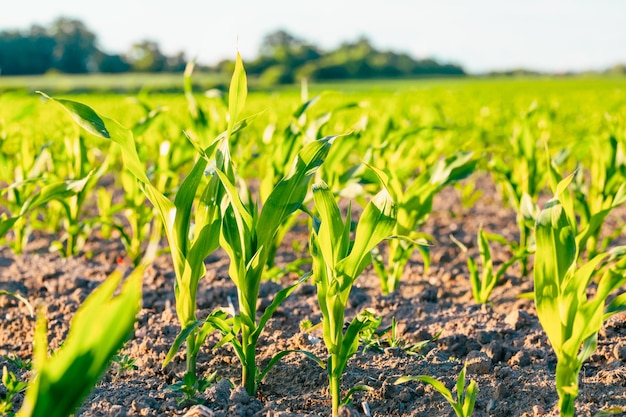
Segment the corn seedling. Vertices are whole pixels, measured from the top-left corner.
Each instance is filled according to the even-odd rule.
[[[366,206],[356,227],[354,241],[350,239],[351,229],[351,210],[348,209],[347,219],[344,221],[334,196],[326,184],[318,181],[313,187],[313,197],[318,216],[311,219],[310,249],[313,259],[313,279],[317,287],[318,303],[322,312],[324,341],[329,353],[328,368],[329,385],[332,401],[332,416],[337,416],[339,406],[341,402],[341,379],[349,358],[356,353],[359,343],[359,336],[364,330],[381,324],[371,313],[362,313],[356,316],[344,332],[344,314],[352,286],[363,270],[371,261],[370,251],[393,232],[396,222],[397,208],[388,192],[384,190],[377,194]]]
[[[193,403],[197,403],[197,397],[206,391],[217,379],[217,371],[205,377],[197,377],[193,374],[189,373],[185,374],[184,379],[173,384],[167,389],[182,394],[182,398],[177,399],[177,403],[181,406]]]
[[[3,295],[10,296],[15,298],[21,302],[27,307],[29,311],[31,316],[34,316],[34,310],[31,304],[28,300],[27,298],[16,292],[9,291],[5,290],[0,290],[0,296]]]
[[[256,363],[257,341],[266,323],[280,304],[303,280],[280,291],[276,294],[273,301],[262,314],[261,318],[257,320],[257,305],[259,290],[264,268],[272,251],[275,237],[284,221],[301,207],[308,190],[310,180],[327,155],[334,138],[330,137],[311,142],[299,152],[291,169],[283,179],[277,184],[259,212],[255,204],[245,204],[230,178],[220,170],[216,172],[225,187],[229,202],[224,214],[220,238],[220,242],[231,260],[229,274],[238,289],[239,313],[231,324],[226,325],[221,319],[214,317],[207,321],[207,328],[213,327],[220,330],[233,346],[242,364],[242,385],[250,395],[255,395],[259,383],[266,371],[260,372]]]
[[[232,346],[242,365],[242,373],[241,384],[251,396],[255,396],[260,382],[275,363],[291,351],[280,352],[270,360],[265,369],[260,370],[256,362],[257,342],[267,322],[285,298],[291,294],[309,275],[303,276],[297,283],[278,291],[271,304],[262,312],[261,317],[257,319],[258,296],[266,261],[271,252],[271,246],[277,232],[285,219],[301,207],[308,190],[308,184],[317,169],[322,163],[332,143],[333,138],[325,138],[313,142],[303,148],[297,156],[291,170],[276,186],[259,212],[256,205],[241,199],[240,192],[232,182],[232,166],[230,176],[217,169],[213,175],[221,181],[228,196],[228,204],[223,215],[220,242],[230,258],[229,275],[237,287],[239,307],[234,317],[224,310],[216,310],[204,320],[191,323],[181,335],[200,327],[199,334],[205,338],[211,331],[218,330],[223,336],[218,346],[228,343]],[[166,363],[172,358],[177,346],[182,343],[183,339],[179,335],[166,359]],[[297,351],[317,360],[306,352]]]
[[[39,313],[36,325],[34,341],[34,379],[29,383],[23,405],[17,415],[19,417],[67,417],[72,414],[107,369],[111,360],[133,331],[135,320],[141,306],[143,267],[134,270],[127,279],[118,296],[113,296],[123,277],[122,272],[116,271],[87,298],[77,311],[71,323],[68,335],[63,345],[49,359],[47,337],[47,323],[44,312]]]
[[[597,269],[609,254],[603,253],[596,256],[579,268],[576,263],[580,249],[577,245],[572,212],[566,213],[569,209],[561,200],[568,201],[567,187],[573,178],[571,174],[560,182],[556,189],[555,197],[548,202],[538,216],[536,225],[535,282],[534,297],[540,322],[557,356],[556,385],[559,397],[559,408],[562,416],[573,416],[575,412],[575,400],[578,395],[578,375],[585,360],[591,356],[597,347],[597,337],[604,320],[611,315],[623,309],[623,296],[618,297],[605,308],[605,303],[608,296],[626,282],[624,270],[626,266],[626,257],[613,266],[605,266],[597,285],[594,298],[588,301],[587,292]]]
[[[423,243],[427,237],[415,230],[425,222],[433,207],[433,200],[435,195],[448,185],[467,177],[473,172],[476,162],[471,153],[458,153],[451,157],[440,160],[427,171],[418,176],[407,186],[395,173],[393,169],[387,168],[382,170],[375,167],[371,167],[388,190],[397,205],[397,222],[392,234],[406,238],[389,239],[386,264],[382,254],[375,247],[373,254],[373,266],[380,279],[382,292],[386,295],[396,290],[398,286],[405,267],[412,255],[415,247],[421,252],[426,271],[431,263],[427,245]]]
[[[25,360],[14,354],[9,355],[3,355],[1,358],[19,370],[31,370],[32,366],[32,362],[29,358]]]
[[[13,239],[10,243],[12,250],[18,254],[22,253],[28,241],[32,226],[26,217],[30,210],[38,207],[29,203],[30,198],[37,190],[38,186],[44,182],[44,174],[51,164],[50,142],[45,144],[35,151],[31,150],[32,144],[23,139],[19,144],[18,159],[14,153],[1,152],[3,173],[3,177],[10,185],[0,192],[1,201],[6,211],[0,215],[0,237],[4,236],[9,230],[13,230]]]
[[[109,139],[120,146],[125,167],[139,181],[144,192],[158,212],[164,225],[170,248],[176,277],[175,290],[177,315],[183,329],[196,320],[196,296],[198,283],[205,273],[204,259],[218,246],[220,190],[219,182],[213,177],[206,182],[204,173],[209,161],[209,157],[223,141],[217,139],[207,150],[202,150],[201,155],[180,187],[173,202],[156,189],[147,176],[144,164],[139,160],[132,132],[112,119],[99,115],[92,109],[84,104],[68,100],[54,99],[66,109],[77,123],[89,132],[102,138]],[[195,340],[196,334],[192,332],[187,341],[186,373],[195,374],[196,365],[195,361],[200,343]],[[195,225],[192,229],[192,215],[194,199],[200,193],[195,216]]]
[[[114,380],[116,380],[124,373],[134,370],[138,369],[138,366],[136,364],[136,359],[132,358],[127,354],[120,355],[118,354],[113,356],[111,370],[114,374]]]
[[[5,398],[0,399],[0,415],[6,415],[13,416],[14,397],[26,389],[28,384],[26,382],[20,381],[14,373],[8,371],[6,366],[4,365],[2,375],[2,383],[6,390]]]
[[[57,181],[42,186],[37,190],[33,190],[28,197],[23,199],[22,191],[22,187],[27,181],[12,184],[3,191],[18,196],[19,211],[12,214],[8,214],[4,213],[0,214],[0,237],[4,236],[8,231],[13,230],[15,234],[15,242],[14,249],[17,253],[21,253],[27,241],[27,225],[25,222],[26,216],[34,210],[42,207],[50,201],[64,201],[75,196],[83,191],[91,177],[91,172],[83,178],[76,180]]]
[[[579,231],[576,238],[578,247],[586,250],[588,259],[593,258],[598,251],[606,248],[608,241],[600,246],[600,235],[602,227],[606,218],[612,210],[626,201],[626,185],[623,181],[626,177],[626,159],[623,153],[622,145],[613,134],[608,141],[598,141],[594,143],[595,151],[591,153],[591,159],[589,173],[587,177],[583,169],[578,169],[573,181],[574,203],[577,212],[580,218]],[[617,233],[622,231],[618,228]]]
[[[505,262],[494,272],[494,267],[491,252],[489,237],[503,244],[508,244],[505,239],[498,235],[490,235],[486,234],[481,226],[477,234],[477,242],[482,268],[479,274],[478,264],[474,258],[468,255],[468,248],[451,235],[451,238],[468,257],[467,262],[472,295],[475,301],[479,304],[486,304],[494,288],[501,279],[509,267],[518,260],[528,255],[525,253],[520,253],[514,254],[512,258]]]
[[[409,355],[419,355],[420,351],[429,343],[436,341],[440,337],[441,331],[431,338],[415,343],[411,343],[403,339],[402,335],[398,329],[396,318],[392,316],[392,322],[390,326],[382,329],[375,329],[371,331],[362,333],[360,341],[364,346],[364,349],[371,349],[380,352],[390,349],[397,349],[402,351]]]
[[[84,244],[86,237],[90,232],[91,224],[83,218],[83,207],[91,189],[95,186],[97,181],[107,170],[110,158],[106,157],[103,161],[96,164],[88,159],[88,149],[85,143],[85,139],[81,134],[74,137],[65,139],[63,156],[65,159],[55,161],[55,170],[64,173],[63,177],[74,179],[87,178],[85,185],[73,195],[66,198],[56,200],[63,210],[63,215],[58,217],[62,218],[65,235],[65,242],[58,241],[52,242],[51,249],[57,250],[65,257],[76,255]],[[99,165],[97,169],[91,169],[95,165]]]
[[[530,127],[532,116],[535,112],[537,105],[534,103],[525,115],[522,121],[522,125],[513,135],[510,141],[511,147],[504,147],[502,155],[494,155],[489,168],[497,183],[502,188],[502,193],[516,213],[516,221],[519,233],[519,241],[515,244],[511,243],[511,247],[515,254],[520,259],[522,270],[522,275],[526,276],[528,272],[528,257],[521,255],[530,253],[533,239],[532,234],[538,210],[536,205],[537,197],[545,181],[545,170],[537,151],[537,140]]]
[[[473,412],[476,399],[478,392],[478,387],[475,381],[471,380],[469,385],[466,388],[466,364],[462,369],[458,376],[456,386],[456,398],[448,388],[438,380],[427,375],[409,376],[404,376],[397,379],[393,384],[398,385],[413,381],[420,381],[430,385],[441,394],[452,407],[457,417],[470,417]]]
[[[282,302],[303,280],[278,292],[269,307],[257,318],[258,295],[264,269],[272,250],[279,229],[286,219],[300,208],[307,193],[310,180],[327,155],[334,138],[328,137],[310,143],[298,153],[290,169],[274,188],[259,211],[258,206],[249,199],[250,194],[243,183],[239,190],[235,185],[235,172],[230,159],[214,167],[210,173],[212,181],[219,181],[225,190],[226,202],[222,215],[219,242],[230,258],[229,274],[238,291],[239,312],[231,319],[220,309],[203,321],[189,322],[183,332],[196,331],[204,338],[213,330],[218,330],[224,336],[220,344],[231,343],[242,365],[242,375],[241,384],[252,397],[256,394],[259,383],[269,369],[285,353],[279,353],[264,371],[260,371],[256,362],[257,343],[265,325]],[[241,60],[238,56],[229,94],[229,111],[231,115],[226,137],[235,133],[234,118],[241,112],[247,95],[246,78]],[[167,357],[165,364],[171,359],[176,347],[182,341],[179,336]]]

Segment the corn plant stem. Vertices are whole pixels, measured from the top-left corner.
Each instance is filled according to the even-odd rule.
[[[598,246],[598,239],[596,235],[591,235],[588,239],[586,243],[587,259],[591,259],[597,255],[598,254],[597,250]]]
[[[414,247],[405,248],[397,241],[392,240],[389,244],[389,255],[387,277],[381,280],[381,291],[383,295],[388,295],[396,290],[398,287],[405,268],[410,258],[413,248]]]
[[[21,216],[16,222],[13,227],[15,238],[13,249],[16,254],[22,254],[26,244],[26,227],[25,218]]]
[[[331,339],[330,346],[327,346],[330,352],[328,367],[329,388],[332,404],[332,417],[337,417],[341,398],[341,375],[342,361],[343,328],[345,307],[339,311],[335,311],[328,315],[328,320],[323,320],[323,327],[328,326],[328,331],[324,328],[324,333],[330,335]]]
[[[68,232],[66,248],[66,256],[68,257],[75,254],[76,242],[76,237],[74,233]]]
[[[559,396],[559,408],[561,417],[575,417],[575,399],[577,398],[578,390],[578,377],[581,367],[576,359],[564,357],[562,358],[558,358],[557,362],[556,375],[557,389]],[[563,388],[567,386],[567,390]]]
[[[196,373],[196,356],[194,355],[195,345],[195,335],[194,331],[187,337],[186,350],[186,374],[190,374],[194,376],[194,380],[197,378]]]
[[[562,417],[575,417],[575,408],[574,406],[576,397],[570,394],[564,394],[562,398],[561,397],[559,401],[560,415]]]
[[[332,417],[337,417],[341,398],[341,374],[335,370],[338,366],[340,358],[338,353],[331,353],[331,362],[329,368],[329,389],[332,401]]]
[[[242,346],[244,354],[244,358],[242,358],[242,385],[246,390],[249,396],[254,397],[257,389],[256,382],[256,375],[257,371],[256,362],[256,344],[251,339],[254,329],[249,328],[247,325],[242,325]]]
[[[530,231],[524,222],[524,219],[521,213],[518,213],[517,218],[518,227],[520,235],[519,244],[519,250],[525,250],[528,246],[529,233]],[[520,258],[521,273],[522,277],[527,276],[528,272],[528,259],[525,255],[524,257]]]

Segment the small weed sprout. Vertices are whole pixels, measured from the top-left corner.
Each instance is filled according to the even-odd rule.
[[[4,366],[2,376],[2,382],[6,389],[6,393],[4,398],[0,400],[0,415],[7,415],[11,416],[14,404],[14,397],[26,389],[27,383],[19,380],[13,372],[9,372],[6,366]]]
[[[473,412],[476,399],[478,392],[478,386],[473,379],[466,388],[466,366],[465,364],[458,376],[456,386],[456,396],[438,380],[427,375],[409,376],[404,376],[397,379],[394,383],[396,385],[403,384],[412,381],[420,381],[430,385],[441,394],[452,407],[457,417],[470,417]]]

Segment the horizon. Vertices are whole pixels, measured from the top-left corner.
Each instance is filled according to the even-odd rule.
[[[605,70],[619,64],[626,64],[626,26],[620,23],[626,12],[626,2],[604,0],[591,4],[578,0],[527,1],[522,4],[501,4],[494,0],[481,0],[470,5],[460,0],[449,0],[436,4],[427,4],[423,1],[400,0],[379,9],[372,0],[335,2],[327,0],[299,5],[298,10],[284,0],[261,4],[248,2],[208,5],[196,13],[191,0],[179,0],[175,5],[163,0],[126,2],[111,0],[105,4],[86,4],[77,0],[62,0],[52,3],[33,0],[27,0],[12,7],[12,13],[0,16],[0,30],[27,30],[33,24],[47,26],[60,16],[81,20],[97,37],[100,48],[109,53],[125,53],[133,43],[148,39],[156,41],[167,56],[183,50],[187,58],[211,66],[224,59],[234,59],[238,50],[245,61],[257,57],[263,36],[281,29],[326,51],[339,47],[342,42],[352,42],[361,37],[367,38],[376,49],[408,54],[417,59],[433,59],[438,62],[460,65],[469,74],[521,69],[554,73],[577,72]]]

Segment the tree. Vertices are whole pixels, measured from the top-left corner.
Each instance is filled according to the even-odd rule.
[[[35,75],[45,73],[52,65],[54,60],[53,56],[53,52],[55,45],[55,41],[46,33],[45,29],[39,26],[32,26],[29,32],[23,33],[16,31],[10,31],[0,32],[0,73],[4,75],[18,75],[22,74]]]
[[[133,71],[142,72],[159,72],[165,70],[167,63],[167,58],[161,51],[159,46],[155,41],[149,40],[145,40],[138,43],[133,44],[126,56],[126,59],[130,64]]]
[[[49,30],[49,35],[55,40],[54,55],[54,68],[62,72],[72,74],[88,72],[98,50],[96,43],[96,35],[89,30],[81,21],[72,18],[60,17],[54,21]]]
[[[129,71],[131,67],[129,63],[121,55],[115,54],[108,54],[103,52],[99,52],[95,57],[95,61],[96,67],[98,72],[105,73],[121,73]]]

